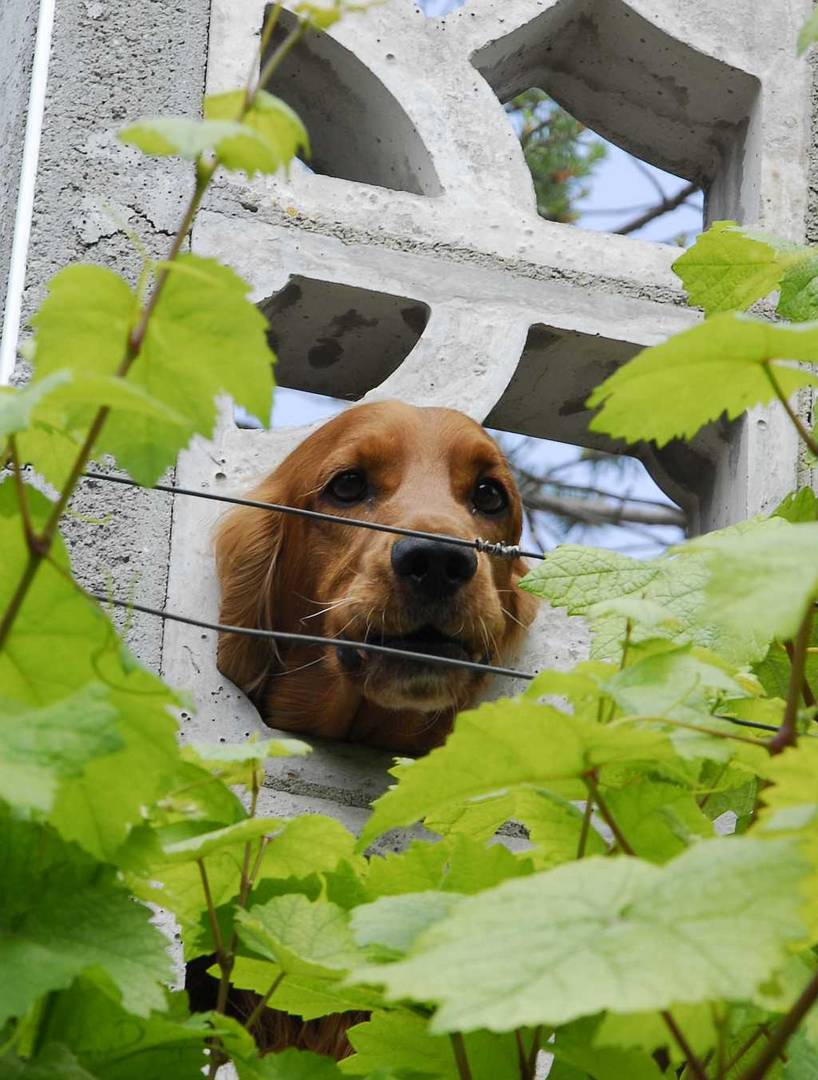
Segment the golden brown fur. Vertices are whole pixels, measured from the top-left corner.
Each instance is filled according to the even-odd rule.
[[[534,616],[535,599],[515,587],[526,568],[521,559],[511,562],[479,553],[475,574],[450,597],[419,596],[408,581],[396,575],[391,559],[395,535],[241,507],[227,514],[218,531],[216,549],[222,596],[220,619],[227,624],[377,641],[412,634],[422,626],[458,639],[469,658],[497,663],[518,640]],[[252,498],[459,537],[518,543],[522,519],[520,498],[500,449],[478,424],[456,411],[383,402],[351,408],[321,427],[250,493]],[[310,645],[278,645],[229,633],[219,640],[218,668],[249,694],[270,726],[333,738],[358,741],[410,753],[422,752],[444,740],[456,712],[474,702],[485,680],[471,672],[361,654],[344,664],[338,650]],[[340,472],[364,469],[370,487],[366,499],[352,505],[341,504],[328,493],[327,486]],[[508,509],[498,515],[483,515],[471,505],[476,482],[484,478],[500,483],[509,495]]]

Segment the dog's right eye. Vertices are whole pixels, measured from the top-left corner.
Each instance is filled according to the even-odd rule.
[[[368,491],[368,483],[366,473],[361,470],[347,470],[334,475],[324,491],[339,502],[351,504],[359,501],[364,498]]]

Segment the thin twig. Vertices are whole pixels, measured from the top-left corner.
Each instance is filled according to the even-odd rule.
[[[669,1010],[664,1010],[659,1013],[687,1061],[688,1067],[696,1080],[707,1080],[705,1069],[682,1032]]]
[[[536,1076],[536,1068],[537,1060],[541,1046],[542,1041],[543,1029],[543,1025],[538,1025],[534,1030],[532,1038],[532,1045],[529,1053],[528,1064],[529,1072],[532,1078]]]
[[[787,1043],[818,998],[818,971],[812,977],[791,1009],[783,1018],[759,1056],[742,1076],[740,1080],[762,1080],[784,1049]]]
[[[614,232],[619,235],[627,235],[636,231],[657,218],[677,208],[685,202],[689,197],[700,189],[700,184],[696,182],[690,182],[672,197],[665,197],[662,202],[634,218]]]
[[[590,793],[604,820],[611,830],[620,848],[626,854],[634,856],[635,852],[624,836],[599,791],[594,772],[585,775],[583,779]]]
[[[798,705],[802,692],[806,662],[806,650],[810,642],[813,618],[813,606],[810,602],[797,634],[793,649],[788,693],[784,716],[778,732],[768,744],[769,752],[774,756],[788,747],[797,745],[797,731],[796,726]]]
[[[285,977],[285,971],[279,973],[266,993],[258,1002],[248,1017],[243,1026],[250,1032],[260,1017],[267,1005],[267,1004]]]
[[[817,702],[805,674],[802,684],[802,695],[804,702],[807,707],[814,707]],[[794,649],[792,642],[783,643],[786,650],[792,665],[793,661]],[[814,651],[809,647],[804,651],[808,654]]]
[[[463,1037],[461,1033],[455,1032],[450,1035],[452,1046],[460,1080],[472,1080],[472,1075],[466,1053]]]
[[[523,1043],[521,1030],[517,1028],[514,1033],[518,1057],[518,1061],[520,1080],[531,1080],[531,1075],[528,1066],[528,1057]]]
[[[776,377],[770,361],[762,362],[762,368],[776,396],[783,407],[801,439],[814,457],[818,458],[818,444],[807,429],[800,418],[791,406]]]
[[[581,860],[585,854],[589,834],[594,803],[592,797],[586,800],[583,816],[577,851],[576,859]]]

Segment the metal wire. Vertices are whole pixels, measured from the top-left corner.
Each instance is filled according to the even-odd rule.
[[[205,629],[259,638],[352,649],[481,673],[532,681],[537,675],[514,669],[407,650],[385,645],[305,634],[235,626],[207,621],[92,592],[88,594],[101,602]],[[316,520],[419,538],[436,540],[506,558],[523,557],[545,559],[545,553],[522,550],[517,545],[504,545],[480,539],[471,540],[339,516],[290,506],[210,493],[172,485],[155,484],[152,490],[294,515]],[[138,488],[144,486],[127,478],[90,471],[83,473],[86,478]],[[778,727],[757,722],[722,716],[717,717],[737,726],[777,733]]]
[[[298,633],[242,627],[205,621],[97,593],[91,591],[89,595],[102,602],[206,629],[252,637],[360,650],[445,666],[527,680],[535,679],[535,675],[513,669],[408,650],[373,643]]]
[[[315,520],[385,532],[403,536],[440,541],[457,546],[485,552],[494,556],[508,558],[524,557],[542,560],[546,558],[546,553],[525,550],[516,545],[506,545],[479,539],[472,540],[351,518],[291,506],[200,491],[172,485],[154,484],[151,489],[178,495],[183,495],[236,505],[293,515]],[[144,486],[127,478],[99,473],[94,471],[85,471],[84,477],[139,488]]]
[[[531,681],[536,678],[536,674],[514,669],[422,653],[384,645],[315,635],[241,627],[202,620],[90,591],[89,595],[101,602],[205,629],[259,638],[320,645],[338,648],[343,647],[449,667],[458,668],[488,674]],[[775,726],[736,718],[716,715],[715,719],[727,720],[733,725],[776,733],[779,729]]]

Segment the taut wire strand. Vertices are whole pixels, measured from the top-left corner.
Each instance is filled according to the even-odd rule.
[[[213,501],[299,516],[310,519],[423,539],[442,541],[446,543],[479,551],[484,551],[493,556],[509,558],[525,557],[542,560],[546,558],[545,553],[524,550],[515,545],[496,544],[477,539],[473,540],[383,524],[284,505],[200,491],[172,485],[154,484],[150,489],[177,495],[184,495]],[[144,486],[127,478],[86,470],[84,477],[139,488]]]

